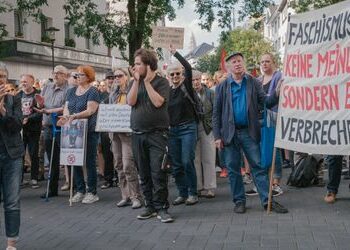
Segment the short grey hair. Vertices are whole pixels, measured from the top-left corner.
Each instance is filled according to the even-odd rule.
[[[6,74],[6,78],[8,78],[8,74],[9,76],[8,71],[6,65],[6,64],[0,61],[0,71],[4,71]]]

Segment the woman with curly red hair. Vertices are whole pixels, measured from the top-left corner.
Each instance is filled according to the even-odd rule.
[[[87,185],[89,187],[86,189],[82,168],[78,167],[74,167],[74,175],[77,188],[77,193],[72,198],[72,202],[80,202],[88,204],[93,203],[99,200],[97,193],[97,187],[96,158],[97,152],[98,134],[95,130],[98,106],[100,102],[100,96],[96,87],[93,87],[91,83],[95,81],[95,70],[90,66],[82,65],[77,68],[78,86],[72,87],[67,94],[67,99],[64,110],[64,116],[59,121],[59,125],[65,124],[67,122],[71,122],[76,119],[88,119],[88,128],[86,150]]]

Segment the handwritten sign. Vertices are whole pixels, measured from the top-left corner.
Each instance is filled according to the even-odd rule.
[[[350,42],[350,23],[348,18],[350,11],[350,1],[344,1],[325,8],[297,15],[291,16],[288,26],[286,52],[284,67],[285,83],[280,94],[279,110],[276,134],[275,146],[301,152],[317,154],[338,155],[349,155],[350,151]]]
[[[168,48],[171,43],[175,48],[180,49],[184,48],[183,47],[184,39],[184,28],[166,27],[158,27],[156,26],[152,28],[152,46],[155,48]]]
[[[60,165],[66,165],[83,166],[85,161],[86,136],[87,132],[87,119],[79,119],[77,120],[73,120],[71,124],[68,123],[61,127],[60,160]]]
[[[111,104],[100,104],[99,107],[98,114],[97,118],[96,131],[101,132],[122,132],[127,133],[132,131],[130,128],[130,122],[131,108],[129,105]]]

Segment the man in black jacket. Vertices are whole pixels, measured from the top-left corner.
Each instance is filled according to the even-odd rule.
[[[5,224],[5,228],[7,239],[7,248],[15,248],[16,242],[18,237],[20,224],[20,205],[19,201],[20,185],[22,169],[22,158],[24,155],[24,150],[23,143],[20,132],[22,128],[22,123],[21,100],[19,96],[12,96],[8,94],[5,88],[5,85],[7,81],[8,73],[5,64],[0,62],[0,193],[3,199],[4,204]]]
[[[20,81],[22,89],[19,93],[21,100],[23,117],[23,139],[25,148],[28,147],[30,157],[31,161],[31,182],[32,188],[39,188],[38,182],[39,162],[38,152],[39,148],[39,141],[41,132],[42,122],[42,113],[36,112],[34,108],[38,106],[35,99],[35,95],[41,93],[33,87],[35,80],[33,75],[27,74],[23,74]]]

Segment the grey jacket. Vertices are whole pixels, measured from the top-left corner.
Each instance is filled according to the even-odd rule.
[[[201,98],[202,104],[203,102],[204,115],[201,120],[202,120],[204,129],[206,134],[208,135],[212,130],[212,122],[213,108],[214,100],[215,96],[214,91],[203,85],[200,100]]]
[[[0,133],[10,158],[15,159],[24,156],[24,150],[23,141],[20,133],[22,128],[22,119],[21,98],[19,95],[13,96],[6,94],[4,102],[5,104],[6,114],[4,117],[0,115]]]
[[[215,98],[213,114],[213,133],[215,140],[222,139],[225,145],[230,144],[234,136],[235,130],[235,123],[233,113],[231,85],[231,77],[229,77],[215,88]],[[256,142],[260,142],[260,131],[261,127],[259,123],[259,119],[258,117],[259,111],[265,102],[267,109],[277,104],[279,99],[275,91],[271,96],[267,96],[264,92],[260,82],[255,78],[245,73],[246,80],[246,92],[248,119],[248,126],[249,134]]]

